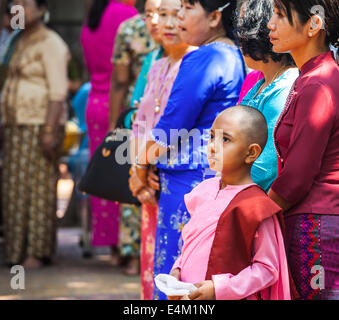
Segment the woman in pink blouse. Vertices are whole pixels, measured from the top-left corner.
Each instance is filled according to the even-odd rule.
[[[338,0],[311,0],[306,2],[294,0],[275,0],[275,13],[268,25],[274,52],[290,52],[300,70],[300,77],[296,80],[276,128],[274,136],[279,158],[280,172],[269,193],[270,197],[284,209],[288,260],[295,283],[302,299],[339,299],[339,92],[338,88],[339,78],[339,67],[329,47],[330,43],[338,48],[339,28],[338,30],[339,13]]]
[[[171,92],[172,86],[179,70],[182,58],[185,54],[195,48],[182,42],[179,36],[177,28],[177,14],[180,8],[180,0],[162,0],[159,10],[159,18],[158,27],[161,38],[161,42],[167,56],[154,63],[149,72],[147,78],[147,84],[144,95],[140,103],[136,118],[133,125],[133,133],[135,140],[132,140],[132,151],[136,145],[139,148],[143,148],[149,134],[154,127],[158,122],[166,107],[168,98]],[[141,270],[142,296],[144,300],[151,300],[153,295],[153,271],[154,245],[158,210],[157,203],[154,197],[155,189],[143,188],[137,191],[138,183],[138,178],[133,173],[130,182],[131,189],[137,192],[138,199],[143,203],[142,208],[141,235]]]

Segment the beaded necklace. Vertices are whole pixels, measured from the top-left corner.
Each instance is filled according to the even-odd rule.
[[[156,79],[155,88],[154,95],[155,93],[155,110],[154,108],[155,113],[159,113],[161,109],[160,102],[166,89],[168,84],[170,84],[173,80],[175,71],[177,70],[177,65],[180,64],[181,60],[174,62],[173,67],[171,63],[168,64],[168,68],[166,72],[166,76],[168,74],[172,71],[172,76],[168,76],[167,80],[163,85],[159,93],[159,88],[160,78],[163,73],[165,68],[167,64],[165,63],[164,62],[162,66],[158,73],[158,75]]]

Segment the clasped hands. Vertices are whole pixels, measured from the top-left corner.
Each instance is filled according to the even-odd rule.
[[[131,175],[129,179],[129,186],[132,193],[142,204],[156,205],[157,201],[155,195],[157,190],[160,190],[159,177],[155,173],[153,167],[146,168],[141,168],[133,166],[132,169]]]
[[[190,294],[182,297],[169,297],[170,300],[216,300],[215,291],[215,289],[213,281],[205,281],[195,284],[194,284],[198,289]],[[180,281],[181,279],[180,269],[176,268],[178,269],[173,269],[170,273],[170,275],[176,278],[176,279]]]

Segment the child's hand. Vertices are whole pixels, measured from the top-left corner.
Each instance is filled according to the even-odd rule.
[[[170,275],[174,277],[179,281],[180,281],[181,276],[180,269],[178,268],[174,269],[172,269],[170,273]]]
[[[216,300],[214,284],[213,281],[205,281],[194,285],[199,289],[189,295],[189,299],[192,300]]]

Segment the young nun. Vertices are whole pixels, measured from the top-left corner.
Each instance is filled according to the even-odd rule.
[[[257,109],[246,106],[228,108],[217,117],[212,127],[208,150],[208,160],[212,170],[221,172],[221,178],[215,178],[204,181],[184,197],[191,219],[183,230],[182,235],[184,242],[181,255],[174,264],[171,275],[184,282],[194,284],[199,289],[182,299],[201,300],[238,300],[243,299],[290,300],[289,276],[282,234],[278,220],[281,210],[266,194],[261,188],[254,184],[250,174],[252,165],[260,155],[266,144],[268,131],[265,119]]]

